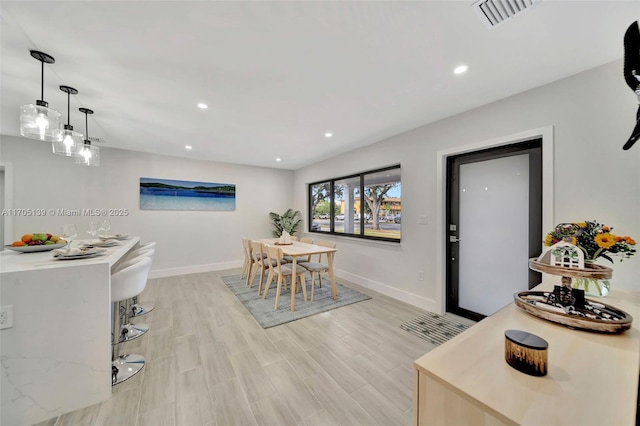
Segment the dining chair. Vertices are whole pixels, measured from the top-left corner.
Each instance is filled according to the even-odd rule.
[[[290,287],[291,291],[295,291],[298,278],[303,291],[304,301],[307,301],[306,285],[305,284],[304,279],[305,270],[301,267],[296,273],[296,277],[292,277],[292,268],[290,265],[282,263],[283,253],[281,248],[275,246],[267,245],[266,248],[267,257],[270,261],[269,266],[269,273],[266,282],[266,287],[263,293],[263,298],[265,300],[272,281],[277,277],[277,284],[274,310],[277,310],[279,305],[279,300],[283,283],[286,291],[286,278],[290,276]]]
[[[316,275],[318,276],[319,286],[322,289],[322,274],[330,269],[328,265],[322,262],[323,253],[318,254],[318,260],[319,261],[315,262],[310,259],[307,261],[301,261],[297,264],[311,273],[311,303],[314,299],[315,279]],[[332,248],[336,248],[336,243],[334,242],[323,240],[319,240],[314,243],[320,246]],[[328,254],[324,253],[325,257],[327,257],[327,263],[328,263]]]
[[[111,354],[112,366],[111,376],[112,380],[112,386],[121,383],[139,372],[145,366],[145,360],[143,356],[136,354],[132,354],[120,355],[120,344],[124,341],[120,338],[123,327],[121,324],[123,317],[121,306],[123,302],[142,292],[145,288],[147,282],[148,274],[152,261],[149,257],[142,256],[133,260],[126,266],[111,275],[112,328],[112,352]]]
[[[251,244],[251,240],[247,238],[242,238],[242,243],[244,254],[244,259],[243,268],[241,274],[241,279],[246,275],[246,285],[249,286],[249,277],[251,273],[252,264],[253,264]]]
[[[313,239],[308,237],[302,237],[301,239],[300,237],[300,242],[309,244],[313,244]]]
[[[252,240],[251,239],[250,243],[252,259],[251,273],[248,282],[248,286],[252,288],[256,275],[258,274],[258,270],[260,271],[260,275],[258,289],[258,293],[261,293],[266,270],[269,266],[271,262],[264,253],[265,249],[264,244],[258,241]]]

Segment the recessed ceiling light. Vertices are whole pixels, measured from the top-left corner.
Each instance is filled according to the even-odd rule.
[[[466,65],[460,65],[454,69],[454,73],[459,75],[464,73],[468,70],[468,66]]]
[[[334,135],[330,132],[327,132],[323,135],[327,138],[330,138]]]
[[[198,103],[198,108],[203,109],[207,109],[208,107],[208,105],[204,103]]]
[[[188,145],[185,145],[185,149],[190,150],[192,149],[192,146]]]
[[[276,162],[280,162],[281,160],[281,158],[276,158],[275,160]]]

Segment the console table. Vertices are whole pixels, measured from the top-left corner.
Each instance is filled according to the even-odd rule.
[[[117,247],[109,248],[105,255],[89,259],[75,260],[53,260],[50,252],[20,253],[6,251],[0,252],[0,306],[13,305],[13,328],[0,330],[1,391],[0,424],[9,426],[34,424],[50,418],[107,400],[111,397],[111,313],[110,290],[111,268],[139,243],[139,238],[130,238]]]
[[[631,329],[621,334],[603,334],[576,330],[529,315],[511,303],[499,311],[415,361],[414,425],[494,425],[498,424],[543,425],[635,425],[640,359],[640,293],[614,289],[610,295],[602,300],[629,313],[635,319]],[[534,377],[521,373],[507,364],[504,358],[504,332],[509,329],[517,329],[538,335],[548,342],[548,375],[541,377]],[[534,290],[551,291],[554,285],[547,283],[538,286]]]

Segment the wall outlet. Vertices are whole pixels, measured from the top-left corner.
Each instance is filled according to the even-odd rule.
[[[422,271],[418,271],[418,280],[420,281],[424,281],[424,272]]]
[[[0,307],[0,329],[4,329],[13,327],[13,306],[11,305]]]

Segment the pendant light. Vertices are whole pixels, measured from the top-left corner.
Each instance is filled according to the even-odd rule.
[[[79,108],[79,110],[85,114],[85,132],[86,138],[84,141],[84,145],[80,146],[77,152],[75,162],[76,164],[88,166],[100,166],[100,151],[98,147],[92,146],[89,139],[88,126],[88,115],[94,113],[94,111],[90,109],[84,108]]]
[[[76,89],[68,86],[60,86],[60,90],[68,94],[67,124],[64,125],[64,129],[62,132],[62,141],[58,142],[52,142],[52,149],[54,154],[66,156],[78,155],[79,146],[80,148],[83,143],[83,136],[80,132],[75,132],[72,125],[70,125],[70,95],[79,93]]]
[[[47,54],[36,50],[30,50],[31,56],[41,62],[41,100],[36,100],[36,104],[30,104],[21,106],[20,119],[20,132],[22,136],[33,139],[52,142],[61,140],[61,114],[53,109],[48,108],[48,104],[44,99],[44,63],[51,64],[55,62],[54,58]]]

